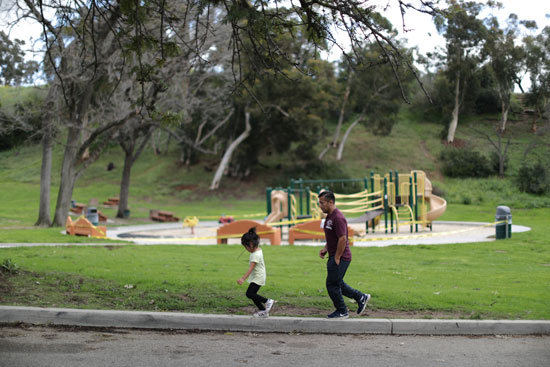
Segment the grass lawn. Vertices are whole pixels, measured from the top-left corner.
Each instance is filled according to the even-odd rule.
[[[21,268],[18,274],[3,273],[0,291],[0,303],[6,305],[20,305],[141,310],[165,310],[214,313],[247,313],[252,311],[251,302],[243,296],[246,289],[235,282],[247,269],[247,255],[240,246],[158,246],[110,245],[97,247],[49,247],[0,249],[0,261],[9,259]],[[346,279],[349,284],[373,295],[369,312],[410,312],[426,316],[475,318],[480,319],[550,319],[550,292],[550,247],[547,242],[550,231],[547,226],[550,209],[514,210],[514,223],[530,226],[533,231],[513,235],[511,239],[492,242],[435,246],[394,246],[383,248],[353,248],[353,261]],[[268,272],[268,283],[261,293],[278,300],[279,315],[301,315],[322,316],[332,308],[324,286],[325,264],[317,255],[318,248],[294,246],[263,246]],[[474,213],[471,220],[478,220],[492,214],[488,208],[454,205],[445,219],[453,219],[453,212],[463,220],[464,213]]]
[[[382,248],[353,248],[353,261],[346,279],[349,284],[373,295],[367,314],[371,317],[456,317],[480,319],[550,319],[550,244],[550,197],[519,193],[513,179],[522,159],[523,145],[512,145],[510,149],[510,171],[507,178],[451,179],[443,177],[439,171],[439,153],[444,148],[439,139],[440,125],[422,124],[407,120],[395,127],[391,135],[386,137],[374,136],[363,127],[356,127],[344,152],[345,164],[334,161],[334,151],[327,155],[327,162],[337,164],[350,177],[364,177],[372,170],[380,174],[392,168],[404,172],[422,168],[449,204],[443,220],[493,222],[497,204],[511,206],[514,223],[531,227],[532,231],[512,235],[511,239],[494,242],[435,246],[394,246]],[[0,248],[0,269],[19,266],[19,272],[0,271],[0,304],[34,306],[249,314],[253,309],[252,304],[244,295],[246,289],[235,282],[247,270],[247,255],[240,246],[141,246],[62,235],[61,228],[37,228],[33,226],[38,214],[41,154],[39,146],[24,146],[12,151],[0,152],[0,243],[15,242],[63,243],[70,242],[112,242],[103,246]],[[266,212],[265,186],[273,186],[276,178],[285,183],[294,158],[285,155],[266,158],[253,176],[245,180],[224,178],[224,189],[218,192],[207,190],[217,159],[204,157],[205,162],[188,167],[177,165],[179,151],[172,149],[162,156],[146,151],[133,167],[130,194],[130,219],[109,223],[107,227],[148,223],[149,209],[173,210],[178,217],[236,215]],[[278,300],[276,315],[323,316],[333,310],[325,289],[325,265],[313,247],[264,246],[269,283],[260,292]],[[114,145],[82,175],[75,187],[72,198],[85,204],[95,197],[101,202],[118,194],[123,155]],[[55,145],[51,193],[52,219],[57,193],[63,147]],[[463,126],[459,135],[476,149],[491,154],[487,142]],[[100,210],[113,221],[116,211],[100,206]],[[514,139],[527,144],[530,135],[526,133]],[[117,169],[108,172],[105,166],[113,161]]]

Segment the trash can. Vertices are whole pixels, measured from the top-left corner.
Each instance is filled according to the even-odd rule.
[[[99,219],[97,208],[93,207],[88,207],[86,213],[86,219],[87,219],[94,225],[98,225]]]
[[[123,213],[123,218],[125,218],[125,219],[129,218],[130,214],[130,210],[129,209],[125,209]]]
[[[498,206],[496,212],[495,221],[504,223],[499,223],[495,225],[496,229],[496,239],[504,239],[511,238],[512,230],[512,217],[511,212],[509,207],[505,206]]]

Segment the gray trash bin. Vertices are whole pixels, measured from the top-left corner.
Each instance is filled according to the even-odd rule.
[[[94,225],[98,225],[99,219],[97,208],[93,207],[88,207],[86,213],[86,218]]]
[[[511,238],[512,230],[512,217],[511,212],[509,207],[505,206],[498,206],[496,211],[495,222],[505,222],[496,224],[496,239],[504,239]]]

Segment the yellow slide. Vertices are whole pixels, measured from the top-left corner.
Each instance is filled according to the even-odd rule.
[[[445,212],[447,204],[446,200],[438,196],[432,194],[432,185],[430,180],[425,176],[425,199],[429,205],[430,209],[427,213],[427,218],[426,218],[428,222],[432,222],[438,218]]]
[[[274,190],[271,194],[271,212],[265,220],[264,224],[281,221],[280,220],[288,215],[288,200],[287,195],[284,191],[280,190]]]

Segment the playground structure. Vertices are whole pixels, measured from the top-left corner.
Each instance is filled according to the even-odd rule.
[[[331,180],[291,180],[289,188],[266,189],[267,209],[268,214],[265,223],[275,224],[278,220],[285,219],[291,222],[306,218],[313,220],[321,219],[322,214],[317,205],[317,197],[319,192],[331,188],[335,193],[338,208],[347,216],[349,223],[364,223],[366,233],[382,230],[386,233],[396,233],[404,226],[409,227],[411,232],[419,232],[419,226],[432,229],[433,222],[446,211],[446,200],[432,193],[432,184],[423,171],[414,170],[409,173],[389,172],[382,176],[378,174],[371,173],[371,178]],[[339,185],[343,186],[350,183],[363,189],[353,194],[339,194],[334,187]],[[308,239],[318,238],[313,233]],[[291,228],[289,223],[289,240]]]
[[[105,226],[95,226],[88,220],[82,216],[75,221],[72,220],[70,216],[68,216],[65,225],[66,233],[70,235],[92,237],[105,238],[107,230]]]
[[[322,219],[317,219],[307,222],[298,224],[290,228],[288,233],[288,241],[290,245],[294,244],[295,240],[300,239],[311,240],[309,239],[318,240],[324,240],[325,238],[324,230],[322,228]],[[348,240],[353,244],[354,230],[349,225],[348,228]]]
[[[297,240],[306,240],[323,241],[325,237],[322,227],[322,220],[324,216],[318,205],[318,195],[321,191],[329,189],[335,193],[337,207],[345,214],[348,221],[348,234],[351,246],[370,232],[399,233],[405,226],[411,233],[428,229],[432,232],[433,222],[445,212],[447,203],[443,198],[433,194],[431,182],[423,171],[414,170],[408,173],[400,173],[392,170],[383,175],[371,173],[369,178],[365,177],[360,179],[292,180],[287,188],[266,188],[267,215],[260,213],[242,215],[239,217],[250,218],[265,215],[264,221],[243,219],[235,220],[233,216],[207,216],[200,219],[216,219],[221,226],[215,228],[204,226],[199,226],[199,217],[189,216],[185,217],[181,225],[183,229],[190,228],[190,234],[196,237],[186,239],[187,235],[183,234],[181,239],[199,241],[215,239],[218,244],[228,244],[230,239],[234,242],[254,226],[261,239],[268,240],[273,245],[280,245],[285,235],[291,245]],[[179,220],[170,212],[155,211],[150,214],[167,216],[172,220]],[[73,232],[73,224],[68,222],[67,233]],[[214,237],[208,230],[216,231]],[[149,238],[149,234],[137,234]],[[199,233],[194,232],[198,227]]]
[[[251,228],[255,227],[256,231],[260,238],[265,238],[269,240],[272,245],[281,245],[281,228],[273,228],[265,224],[263,224],[250,220],[239,220],[225,224],[217,229],[217,244],[227,244],[227,239],[231,237],[240,236],[245,233]]]

